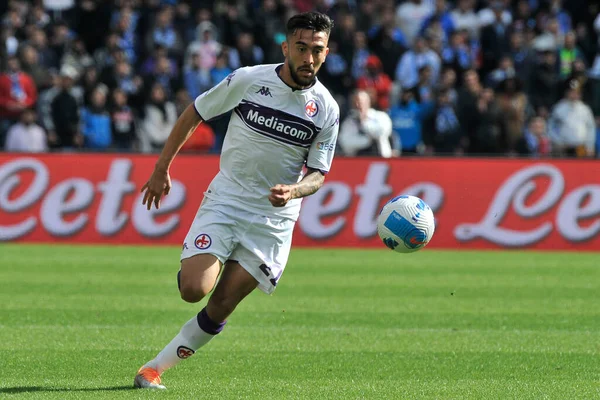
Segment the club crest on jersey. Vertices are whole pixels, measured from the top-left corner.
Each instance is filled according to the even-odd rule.
[[[177,349],[177,355],[180,359],[184,359],[188,358],[194,354],[196,352],[195,351],[185,346],[179,346]]]
[[[204,233],[202,233],[196,237],[194,243],[197,248],[202,250],[210,247],[212,243],[210,236]]]
[[[316,116],[319,110],[318,103],[314,100],[310,100],[306,102],[305,107],[305,111],[306,115],[312,118],[312,117]]]

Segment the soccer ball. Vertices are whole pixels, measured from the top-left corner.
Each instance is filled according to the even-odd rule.
[[[423,200],[414,196],[402,195],[392,199],[386,203],[381,211],[377,221],[378,233],[384,244],[389,248],[397,252],[404,253],[410,253],[421,249],[426,246],[431,239],[434,233],[435,227],[434,215],[430,207]]]

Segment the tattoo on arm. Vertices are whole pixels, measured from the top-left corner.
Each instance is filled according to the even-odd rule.
[[[308,196],[313,194],[323,185],[325,177],[320,171],[315,169],[309,168],[307,173],[299,183],[295,184],[292,190],[292,198],[299,198]]]

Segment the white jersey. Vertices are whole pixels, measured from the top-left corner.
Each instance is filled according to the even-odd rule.
[[[302,180],[303,165],[327,173],[331,166],[339,128],[339,107],[327,89],[318,80],[310,89],[296,90],[284,83],[277,73],[283,64],[271,64],[237,69],[219,84],[196,98],[194,107],[204,121],[233,110],[222,149],[219,172],[210,184],[205,196],[216,201],[267,215],[297,219],[302,199],[293,199],[284,207],[273,207],[268,199],[270,188],[278,184],[293,184]]]

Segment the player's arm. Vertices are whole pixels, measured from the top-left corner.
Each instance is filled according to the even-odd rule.
[[[157,210],[160,206],[160,201],[163,194],[167,196],[171,187],[171,182],[169,174],[170,167],[175,157],[183,145],[189,138],[202,121],[193,104],[190,104],[184,111],[178,119],[169,136],[161,152],[152,174],[147,183],[142,187],[141,192],[145,191],[143,199],[143,203],[149,211],[153,202]]]
[[[287,185],[278,184],[271,188],[271,193],[269,197],[269,200],[274,207],[282,207],[286,205],[289,200],[309,196],[318,191],[323,185],[325,178],[323,172],[316,169],[308,168],[307,172],[301,181],[295,184]]]
[[[312,195],[320,189],[323,185],[325,178],[324,174],[320,170],[308,168],[306,174],[301,181],[295,184],[291,185],[291,199],[300,198]]]
[[[142,188],[142,192],[146,191],[142,202],[149,210],[154,202],[155,206],[159,209],[161,196],[169,192],[171,185],[169,173],[169,169],[176,155],[188,138],[192,135],[199,123],[207,121],[232,109],[240,102],[244,94],[253,81],[252,67],[239,68],[214,87],[197,97],[192,105],[188,106],[179,118],[167,140],[156,164],[155,169],[150,179]]]

